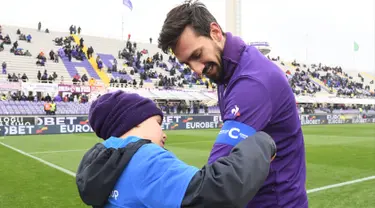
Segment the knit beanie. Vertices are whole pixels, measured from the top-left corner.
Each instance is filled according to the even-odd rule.
[[[152,100],[143,97],[137,94],[123,92],[119,90],[115,92],[104,94],[92,103],[89,112],[89,124],[97,136],[105,140],[112,136],[119,137],[149,118],[156,115],[160,115],[163,120],[163,113]]]

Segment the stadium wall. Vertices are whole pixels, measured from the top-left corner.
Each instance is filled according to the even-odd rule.
[[[0,136],[29,135],[59,134],[82,133],[88,133],[93,132],[88,123],[88,116],[57,116],[33,117],[11,116],[0,116]],[[162,125],[162,129],[167,130],[205,129],[214,129],[221,128],[223,123],[220,115],[171,115],[169,116],[165,116]],[[363,118],[357,115],[343,115],[330,114],[326,115],[300,115],[301,125],[320,125],[343,124],[375,123],[375,115],[368,116],[367,118]]]

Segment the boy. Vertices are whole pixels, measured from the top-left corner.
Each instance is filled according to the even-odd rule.
[[[161,128],[163,113],[152,101],[137,94],[130,94],[120,91],[103,95],[92,103],[89,113],[89,122],[95,134],[106,141],[97,144],[84,155],[77,172],[76,181],[81,198],[89,206],[111,208],[118,207],[137,208],[218,207],[244,207],[247,203],[257,192],[263,184],[268,174],[271,161],[277,149],[271,137],[262,132],[256,133],[252,136],[246,136],[254,132],[242,132],[237,134],[243,137],[242,141],[236,145],[230,154],[209,165],[205,165],[202,169],[187,165],[170,152],[163,148],[167,138]],[[222,132],[222,134],[233,134],[234,132]]]

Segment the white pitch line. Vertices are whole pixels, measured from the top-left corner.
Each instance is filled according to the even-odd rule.
[[[29,154],[23,151],[11,146],[4,143],[0,142],[0,144],[19,153],[26,156],[36,160],[46,165],[58,170],[67,174],[74,177],[77,175],[75,173],[71,171],[61,167],[49,162],[35,156]]]
[[[32,155],[35,154],[43,154],[58,153],[73,152],[87,151],[87,149],[74,149],[72,150],[66,150],[50,151],[45,151],[35,152],[31,152],[27,153]]]
[[[11,146],[4,143],[0,142],[0,144],[21,154],[34,159],[44,164],[67,174],[74,177],[77,175],[75,173],[71,171],[61,167],[49,162],[37,157],[23,151]],[[353,184],[363,182],[370,180],[374,180],[375,179],[375,175],[373,176],[371,176],[354,180],[330,185],[312,189],[308,190],[307,191],[308,194],[321,191],[339,187]]]
[[[308,190],[307,191],[308,194],[311,193],[317,192],[325,190],[339,187],[347,185],[349,185],[357,183],[364,182],[369,180],[373,180],[375,179],[375,175],[373,176],[371,176],[354,180],[350,181],[342,182],[343,183],[334,184],[317,188],[312,189]]]

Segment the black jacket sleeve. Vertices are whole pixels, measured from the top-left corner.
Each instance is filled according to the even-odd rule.
[[[268,175],[271,161],[271,157],[276,153],[276,146],[272,138],[267,134],[263,132],[259,132],[254,135],[247,138],[236,145],[228,156],[220,158],[212,164],[205,165],[201,170],[197,172],[190,182],[181,205],[184,208],[219,208],[223,208],[227,207],[234,208],[244,208],[255,195],[264,183]]]

